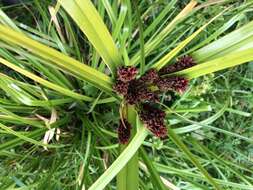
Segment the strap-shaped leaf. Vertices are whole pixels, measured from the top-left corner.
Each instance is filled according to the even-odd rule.
[[[201,42],[197,44],[186,52],[183,54],[191,54],[199,51],[201,49],[199,48],[204,48],[206,46],[219,40],[216,40],[223,34],[229,30],[232,26],[241,21],[244,17],[244,13],[239,13],[226,22],[221,26],[215,30],[215,32],[210,35],[202,41]],[[212,42],[213,40],[214,42]]]
[[[143,147],[141,147],[139,152],[140,152],[141,157],[145,164],[151,177],[150,178],[154,188],[161,190],[165,190],[167,189],[163,183],[160,176],[159,175],[159,174],[153,164],[151,159],[148,156],[148,155]]]
[[[188,44],[201,32],[212,22],[221,15],[222,15],[225,10],[224,11],[213,18],[207,23],[200,28],[191,35],[188,37],[183,41],[175,48],[167,54],[156,63],[151,67],[158,69],[156,70],[160,70],[163,67],[175,56]]]
[[[0,23],[1,23],[14,29],[17,31],[21,30],[14,24],[16,23],[12,22],[14,21],[10,19],[5,13],[6,12],[3,12],[0,8]]]
[[[62,94],[67,95],[67,96],[72,97],[76,99],[87,101],[89,101],[89,102],[93,100],[93,98],[88,97],[74,92],[66,88],[60,86],[56,84],[50,82],[42,78],[37,76],[34,74],[11,63],[4,59],[0,58],[0,63],[1,63],[10,68],[18,72],[35,81],[49,88],[59,92]],[[1,72],[0,75],[1,77]]]
[[[232,53],[222,57],[197,65],[188,69],[183,70],[175,73],[177,75],[182,75],[190,79],[205,75],[211,73],[221,70],[238,65],[243,63],[248,62],[253,60],[253,48],[252,48],[238,52]]]
[[[149,55],[153,50],[157,48],[160,43],[172,32],[176,25],[182,21],[192,12],[193,8],[197,5],[197,1],[195,0],[191,0],[181,12],[165,27],[155,38],[150,40],[146,42],[144,47],[145,49],[145,56]],[[141,52],[139,51],[131,58],[130,63],[130,65],[134,65],[138,63],[140,61],[141,55],[140,57]]]
[[[117,65],[121,64],[121,58],[117,48],[108,30],[96,9],[90,0],[61,0],[59,1],[62,6],[68,13],[84,33],[100,55],[103,59],[112,72],[114,72],[117,66]]]
[[[251,22],[240,28],[226,35],[218,40],[215,41],[200,49],[193,53],[193,56],[195,60],[199,62],[208,61],[214,58],[220,57],[228,53],[236,51],[232,48],[236,46],[238,46],[236,48],[237,50],[247,46],[248,47],[253,47],[252,42],[253,32],[252,27],[253,29],[253,21],[251,21]]]
[[[19,32],[17,32],[7,27],[0,25],[0,40],[13,43],[27,49],[36,55],[44,58],[48,62],[41,62],[55,67],[60,69],[65,72],[69,73],[76,77],[86,81],[90,83],[96,87],[101,89],[108,93],[113,92],[111,87],[112,83],[111,78],[106,75],[72,58],[63,54],[52,48],[48,47],[29,38],[25,35]]]
[[[217,190],[221,190],[220,188],[215,181],[205,169],[199,162],[186,146],[177,134],[169,127],[168,128],[168,135],[171,139],[181,150],[189,159],[201,172],[208,182]]]
[[[33,139],[15,131],[9,127],[6,126],[1,123],[0,124],[0,129],[4,130],[7,133],[11,135],[13,135],[23,140],[36,145],[41,146],[45,146],[49,148],[58,148],[62,146],[52,145],[45,144],[39,141]]]
[[[132,157],[136,152],[141,145],[148,134],[148,130],[139,122],[137,122],[137,126],[139,130],[138,130],[136,134],[128,145],[124,150],[113,163],[100,177],[89,189],[90,190],[101,190],[105,188],[108,183],[112,180],[127,163]]]
[[[8,95],[9,97],[8,101],[5,99],[0,98],[0,105],[8,108],[19,109],[21,104],[22,105],[26,105],[27,106],[22,109],[26,109],[21,112],[28,111],[29,113],[29,106],[42,107],[48,109],[49,107],[61,105],[68,103],[73,102],[73,99],[69,98],[52,99],[48,100],[44,99],[40,99],[38,96],[39,91],[34,91],[36,88],[36,86],[25,83],[12,78],[2,73],[0,73],[0,89]],[[108,98],[100,100],[101,101],[97,103],[105,103],[110,100]]]

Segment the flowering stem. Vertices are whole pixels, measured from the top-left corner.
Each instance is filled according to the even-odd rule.
[[[94,182],[88,190],[101,190],[105,188],[108,184],[127,164],[138,150],[147,136],[149,132],[148,131],[146,127],[140,122],[137,122],[137,125],[138,129],[136,134],[132,140],[126,147],[124,150],[106,171],[97,179],[95,183]],[[127,190],[129,190],[128,187]],[[137,189],[132,189],[135,190]]]
[[[139,188],[139,175],[138,158],[138,151],[137,151],[128,163],[127,166],[127,179],[128,189],[134,190],[138,190]],[[128,105],[127,111],[128,115],[128,120],[132,126],[131,136],[130,141],[131,141],[134,136],[135,136],[137,132],[136,117],[137,115],[135,110],[133,106]]]
[[[129,189],[134,190],[138,190],[139,186],[139,177],[138,158],[138,150],[132,157],[124,168],[118,173],[117,178],[117,190],[127,190]],[[134,109],[134,106],[127,105],[127,117],[128,121],[132,126],[130,142],[135,135],[137,131],[136,126],[136,113]],[[128,146],[126,145],[120,145],[120,153]]]
[[[126,182],[127,176],[127,164],[117,175],[117,190],[127,190],[127,182],[126,184],[127,180]],[[119,150],[120,153],[125,149],[126,145],[120,145]]]

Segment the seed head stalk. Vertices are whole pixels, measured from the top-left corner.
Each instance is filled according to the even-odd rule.
[[[134,156],[130,159],[126,166],[118,173],[117,178],[117,190],[127,190],[131,189],[134,190],[138,190],[139,188],[139,176],[138,157],[138,151],[137,151]],[[132,126],[131,131],[131,135],[128,143],[124,144],[120,143],[119,149],[120,153],[126,148],[128,144],[132,139],[135,135],[137,131],[136,124],[136,118],[137,114],[133,105],[126,105],[125,107],[127,115],[127,120],[131,125]]]

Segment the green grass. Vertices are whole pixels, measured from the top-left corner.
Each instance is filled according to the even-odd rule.
[[[252,111],[253,107],[253,81],[252,32],[248,23],[253,20],[252,1],[217,1],[215,5],[203,0],[185,17],[176,17],[189,1],[142,0],[134,4],[127,0],[121,2],[104,0],[94,1],[96,9],[88,8],[91,12],[79,10],[77,2],[75,9],[70,9],[70,1],[57,11],[58,26],[50,18],[48,6],[59,6],[48,0],[43,1],[35,0],[4,8],[1,4],[0,21],[0,104],[0,190],[13,189],[48,189],[52,190],[63,189],[99,189],[114,190],[117,185],[116,178],[123,187],[117,190],[123,190],[126,182],[134,187],[139,184],[140,189],[147,190],[175,189],[190,190],[207,189],[244,190],[253,188],[253,127]],[[161,140],[148,133],[135,115],[130,119],[136,124],[137,132],[130,144],[119,151],[117,136],[120,103],[122,98],[115,95],[111,88],[114,72],[118,65],[137,65],[143,72],[151,67],[160,68],[166,64],[173,64],[177,56],[191,53],[200,65],[178,73],[192,78],[189,89],[182,96],[171,94],[173,101],[166,101],[162,103],[167,112],[166,122],[169,129],[169,139]],[[216,40],[246,25],[246,29],[241,29],[225,43]],[[53,138],[45,145],[45,134],[47,130],[53,131]],[[133,177],[136,172],[136,164],[140,164],[139,178]],[[213,19],[216,15],[220,15],[199,32],[197,30]],[[127,173],[116,176],[123,167]],[[215,48],[207,49],[209,43],[214,44]],[[92,6],[89,1],[85,0],[87,7]],[[90,18],[102,18],[92,22]],[[248,63],[235,67],[231,67],[245,62]],[[135,153],[140,148],[139,156]],[[130,170],[131,177],[127,176]]]

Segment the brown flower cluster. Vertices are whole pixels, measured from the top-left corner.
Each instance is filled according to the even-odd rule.
[[[142,78],[137,79],[136,77],[138,73],[137,69],[134,67],[120,67],[117,72],[117,77],[116,82],[113,87],[113,88],[118,94],[123,95],[125,99],[128,103],[132,105],[137,104],[140,102],[150,101],[155,102],[158,98],[155,91],[154,93],[149,87],[148,83],[151,83],[159,77],[157,73],[155,70],[151,70],[141,77]]]
[[[159,72],[160,75],[163,75],[175,72],[189,68],[195,65],[196,64],[192,57],[190,56],[184,56],[180,58],[179,59],[175,64],[173,64],[169,65],[161,69]]]
[[[183,93],[186,89],[188,85],[188,80],[186,78],[177,76],[173,76],[173,77],[162,78],[156,83],[158,87],[161,92],[166,92],[170,90],[177,91],[175,92]]]
[[[167,131],[166,127],[164,123],[165,116],[166,116],[165,112],[149,104],[143,104],[140,113],[139,112],[140,118],[141,120],[154,135],[160,138],[165,138],[167,135]]]
[[[128,143],[129,139],[130,139],[131,131],[131,126],[129,122],[125,119],[122,120],[124,121],[120,120],[120,121],[118,129],[118,137],[119,141],[121,144],[125,144]]]
[[[175,64],[167,66],[159,71],[159,72],[154,69],[150,69],[141,77],[137,78],[138,72],[137,67],[122,67],[118,68],[116,81],[113,87],[114,91],[123,96],[128,104],[135,105],[139,110],[140,118],[147,128],[156,136],[160,138],[165,138],[167,134],[167,130],[164,122],[165,116],[165,112],[159,109],[155,106],[159,101],[159,95],[165,92],[170,91],[175,91],[179,93],[183,93],[187,88],[188,84],[188,80],[186,78],[179,76],[162,76],[164,75],[182,70],[190,67],[196,64],[195,63],[191,56],[184,56],[178,60]],[[118,130],[119,142],[123,144],[127,143],[130,137],[130,131],[131,127],[127,120],[123,119],[124,123],[120,122],[119,128]]]

